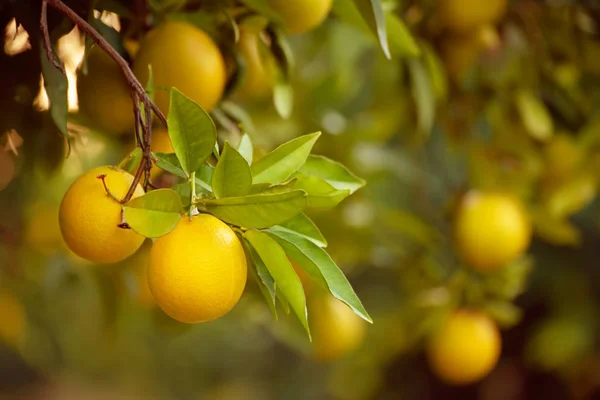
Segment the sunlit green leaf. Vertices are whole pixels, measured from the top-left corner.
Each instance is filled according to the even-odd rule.
[[[141,161],[143,153],[140,147],[135,147],[121,162],[118,167],[130,173],[134,173],[138,166]]]
[[[149,192],[142,196],[134,198],[123,206],[123,212],[124,218],[127,223],[134,231],[143,236],[150,238],[155,238],[165,235],[170,232],[176,227],[180,220],[183,206],[179,195],[171,189],[157,189]]]
[[[413,36],[400,17],[392,13],[387,13],[385,19],[387,26],[387,32],[392,54],[397,54],[401,56],[408,56],[415,57],[420,55],[421,51]]]
[[[315,176],[324,180],[330,185],[336,189],[341,190],[350,190],[350,193],[353,193],[364,186],[366,182],[351,172],[342,164],[322,156],[310,155],[304,164],[300,169],[300,172],[306,175]]]
[[[304,327],[310,338],[310,332],[308,324],[306,302],[303,286],[294,269],[280,245],[272,238],[268,235],[259,231],[251,230],[244,234],[245,238],[249,241],[260,257],[274,279],[278,289],[285,297]]]
[[[280,146],[260,159],[252,165],[253,184],[264,183],[270,183],[275,184],[280,183],[287,179],[303,165],[311,151],[314,144],[320,135],[320,131],[294,139]]]
[[[295,178],[283,183],[277,184],[262,183],[253,185],[251,189],[250,193],[255,194],[272,194],[288,192],[294,189],[297,179]]]
[[[241,139],[237,149],[244,159],[247,161],[248,165],[251,165],[253,161],[253,145],[252,141],[250,137],[247,133],[244,133]]]
[[[303,212],[290,220],[278,225],[271,227],[269,231],[280,231],[297,235],[309,240],[321,247],[326,247],[327,243],[318,228],[310,218]]]
[[[249,193],[252,185],[252,174],[249,166],[245,159],[227,142],[225,142],[224,150],[214,170],[212,181],[213,192],[217,198],[243,196]]]
[[[198,170],[213,151],[216,141],[216,128],[210,116],[197,104],[188,98],[174,87],[171,91],[170,107],[168,118],[168,122],[169,128],[168,133],[174,149],[182,169],[188,177],[194,171]]]
[[[242,197],[231,197],[205,201],[204,205],[209,212],[226,222],[230,224],[247,228],[256,228],[261,229],[282,223],[294,217],[298,214],[303,211],[307,203],[306,193],[299,190],[295,190],[289,192],[277,194],[259,194]]]
[[[314,279],[330,291],[332,295],[345,303],[359,316],[365,320],[372,323],[372,319],[368,314],[352,287],[343,273],[337,266],[326,251],[310,240],[294,234],[270,229],[270,233],[284,249],[287,254]]]
[[[351,191],[349,189],[343,190],[338,190],[321,178],[314,176],[306,175],[302,173],[297,173],[293,176],[298,179],[294,186],[294,189],[303,190],[308,194],[308,204],[310,207],[323,208],[331,208],[336,206],[343,200],[350,195]]]
[[[293,88],[289,83],[285,82],[279,82],[275,84],[273,94],[273,99],[275,108],[278,113],[282,118],[286,119],[290,117],[292,113],[294,100],[293,93]]]

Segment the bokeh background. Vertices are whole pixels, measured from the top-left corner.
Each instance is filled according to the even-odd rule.
[[[276,321],[251,280],[240,303],[230,314],[214,322],[190,326],[173,321],[155,306],[145,283],[144,269],[150,243],[119,265],[94,266],[72,254],[62,242],[57,218],[59,202],[71,182],[84,171],[99,165],[118,164],[133,147],[133,135],[115,136],[89,125],[78,110],[77,75],[82,63],[85,40],[69,25],[58,43],[58,53],[68,69],[71,145],[49,125],[48,103],[39,74],[39,44],[30,42],[24,26],[17,23],[8,6],[0,6],[0,21],[5,28],[4,52],[0,57],[0,336],[0,399],[343,399],[591,399],[600,397],[600,356],[598,348],[600,216],[597,198],[600,126],[596,112],[600,98],[600,9],[594,1],[510,0],[500,18],[458,33],[447,27],[438,1],[426,0],[382,1],[386,12],[402,22],[405,32],[394,24],[391,60],[387,59],[375,38],[362,23],[345,14],[345,1],[336,1],[329,19],[313,31],[288,37],[295,64],[289,83],[293,89],[293,113],[282,119],[270,93],[254,97],[231,91],[218,108],[222,118],[239,121],[263,152],[299,135],[323,131],[314,151],[344,163],[369,183],[334,209],[310,213],[329,242],[328,251],[349,278],[375,323],[349,327],[361,338],[355,348],[330,360],[320,360],[294,317],[281,312]],[[486,275],[472,271],[457,258],[452,236],[453,216],[462,196],[470,190],[510,192],[522,200],[534,225],[534,238],[526,254],[498,272]],[[482,381],[461,388],[446,385],[431,373],[423,348],[427,338],[446,314],[461,306],[477,307],[493,317],[502,330],[502,356],[496,368]],[[149,26],[164,18],[185,19],[202,27],[215,11],[204,11],[203,2],[149,1]],[[126,37],[134,19],[98,8],[94,16]],[[220,139],[239,140],[239,130],[222,123]],[[128,37],[123,55],[135,58],[136,38]],[[214,38],[225,49],[228,38]],[[158,181],[167,184],[174,178],[164,175]],[[487,2],[468,2],[484,8]]]

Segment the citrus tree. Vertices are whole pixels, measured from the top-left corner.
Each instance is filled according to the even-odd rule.
[[[66,369],[94,374],[115,366],[114,355],[125,351],[132,382],[151,381],[168,369],[163,382],[143,389],[186,398],[200,392],[211,398],[281,398],[293,391],[300,398],[360,399],[398,396],[421,398],[490,392],[504,380],[526,387],[515,375],[546,373],[572,396],[584,398],[598,388],[585,380],[587,371],[600,364],[594,353],[597,330],[596,274],[588,267],[597,238],[598,121],[594,113],[598,96],[598,15],[592,4],[497,0],[134,0],[29,0],[0,2],[0,24],[5,27],[0,86],[3,94],[0,127],[0,314],[0,339],[37,367],[48,371],[65,360]],[[303,354],[308,362],[279,380],[243,367],[266,354]],[[170,359],[165,337],[181,339],[179,363]],[[200,351],[228,361],[213,364],[198,362]],[[233,386],[214,384],[223,376],[245,376]],[[275,369],[296,364],[274,358],[264,364]],[[192,383],[181,377],[191,371],[205,376]],[[79,353],[100,343],[93,356],[81,357]],[[329,374],[311,374],[317,360]],[[276,383],[271,390],[256,389],[271,379]]]

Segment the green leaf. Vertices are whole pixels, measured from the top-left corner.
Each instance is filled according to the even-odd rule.
[[[269,228],[270,231],[280,231],[286,233],[290,233],[302,237],[311,241],[320,247],[327,247],[327,243],[318,228],[310,218],[303,212],[290,220],[278,225]]]
[[[274,279],[277,287],[285,297],[304,327],[310,338],[310,330],[308,324],[306,302],[303,286],[294,269],[280,245],[268,235],[259,231],[251,230],[244,234],[262,260]]]
[[[245,159],[226,141],[223,152],[215,168],[212,178],[212,184],[213,192],[217,198],[243,196],[249,193],[252,185],[252,176],[250,168]]]
[[[308,206],[319,208],[331,208],[336,206],[343,200],[350,195],[351,191],[349,189],[343,190],[338,190],[321,178],[300,173],[296,173],[294,176],[298,179],[293,189],[304,190],[308,195]]]
[[[67,128],[68,98],[67,92],[68,90],[67,76],[57,69],[48,58],[46,51],[43,45],[42,39],[40,39],[40,46],[41,68],[44,79],[44,86],[47,93],[50,104],[50,114],[55,125],[64,136],[70,138]],[[52,50],[57,60],[58,58],[53,48]],[[63,63],[59,61],[64,66]]]
[[[552,117],[543,102],[532,92],[528,90],[522,89],[516,93],[516,102],[518,110],[524,123],[525,127],[532,137],[538,140],[546,141],[552,137],[554,127]]]
[[[256,184],[252,186],[250,194],[269,194],[284,193],[293,190],[297,181],[296,177],[286,182],[279,184],[274,185],[267,183]]]
[[[411,89],[412,95],[416,104],[417,114],[417,126],[420,131],[428,136],[431,132],[434,123],[436,102],[428,72],[421,60],[415,59],[408,59],[407,62],[409,71],[411,78]]]
[[[123,212],[124,218],[127,223],[134,231],[143,236],[150,238],[154,238],[166,235],[176,227],[180,220],[183,207],[180,197],[177,193],[169,189],[157,189],[149,192],[142,196],[132,199],[123,206]]]
[[[187,179],[186,175],[181,166],[177,157],[174,153],[152,153],[152,156],[157,160],[155,164],[158,167],[176,176]],[[195,183],[202,188],[204,192],[212,193],[212,188],[211,184],[212,180],[213,168],[206,164],[203,164],[196,172],[196,176]]]
[[[130,18],[132,17],[131,13],[127,7],[121,4],[120,4],[118,0],[97,0],[95,4],[94,9],[101,11],[103,10],[111,12],[118,14],[120,18]]]
[[[381,47],[385,55],[388,59],[391,59],[391,55],[389,47],[386,23],[386,17],[380,0],[354,0],[354,2],[370,29],[377,37]]]
[[[111,27],[105,24],[101,19],[97,18],[90,18],[89,21],[90,25],[96,29],[102,36],[118,53],[122,55],[127,54],[127,50],[124,48],[122,37],[118,31]],[[92,44],[96,43],[89,39]]]
[[[230,224],[247,228],[254,228],[261,229],[276,225],[291,219],[301,212],[306,206],[307,201],[305,192],[298,190],[277,194],[260,194],[241,197],[233,197],[210,200],[205,200],[204,205],[208,211],[220,219]]]
[[[188,98],[175,88],[171,89],[170,106],[168,117],[168,122],[169,128],[168,133],[174,149],[183,171],[189,176],[194,171],[198,170],[213,151],[216,141],[217,134],[215,125],[209,115],[197,104]]]
[[[314,144],[321,134],[320,132],[302,136],[292,140],[278,147],[260,159],[252,165],[253,184],[264,183],[270,183],[275,184],[280,183],[287,179],[303,165],[311,151]]]
[[[237,122],[240,126],[243,131],[247,131],[251,133],[256,132],[254,125],[250,116],[246,110],[238,105],[230,101],[222,101],[219,107],[225,114]]]
[[[252,246],[241,234],[236,232],[237,235],[245,250],[249,266],[249,270],[255,279],[265,299],[276,319],[278,318],[276,308],[276,296],[275,283],[273,278],[254,248]]]
[[[448,79],[444,63],[443,62],[436,53],[434,49],[427,43],[423,43],[421,44],[423,51],[424,61],[430,75],[432,89],[435,96],[436,100],[444,102],[448,96]]]
[[[315,176],[324,180],[330,185],[336,189],[341,190],[350,190],[350,195],[364,186],[366,182],[351,172],[342,164],[322,156],[313,155],[309,155],[304,165],[300,168],[300,172],[306,175]]]
[[[130,173],[134,173],[141,161],[143,154],[141,148],[136,146],[120,163],[118,167]]]
[[[238,145],[238,151],[246,161],[247,161],[248,165],[252,165],[253,159],[253,144],[250,137],[247,133],[244,133]]]
[[[392,52],[401,56],[405,56],[416,57],[420,55],[421,51],[413,36],[400,17],[392,13],[387,13],[386,18],[388,36]]]
[[[293,89],[291,85],[287,82],[282,81],[276,83],[274,87],[273,95],[273,99],[275,108],[278,113],[282,118],[287,119],[292,115],[294,99],[293,94]]]
[[[372,319],[367,312],[345,276],[328,254],[326,251],[310,240],[300,236],[278,230],[269,229],[269,232],[284,249],[287,254],[314,279],[330,291],[332,295],[349,306],[355,313],[366,321],[372,323]]]

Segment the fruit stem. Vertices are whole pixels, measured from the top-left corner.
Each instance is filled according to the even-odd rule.
[[[196,192],[195,179],[196,173],[194,172],[196,171],[192,172],[190,176],[189,181],[191,187],[190,204],[190,209],[189,214],[190,220],[194,214],[194,209],[198,210],[194,203],[196,199]]]

